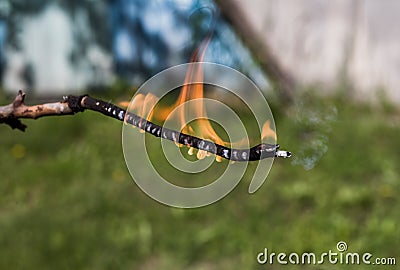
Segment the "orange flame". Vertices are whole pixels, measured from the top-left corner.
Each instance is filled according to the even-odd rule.
[[[265,141],[269,139],[272,139],[274,144],[277,140],[277,136],[275,131],[271,128],[271,124],[270,120],[267,120],[264,124],[261,133],[261,137],[263,141]]]
[[[230,146],[230,143],[224,141],[216,132],[208,119],[205,107],[203,102],[198,102],[196,106],[190,107],[185,104],[189,100],[204,99],[204,87],[203,83],[190,83],[194,81],[199,82],[203,81],[203,69],[201,64],[197,65],[190,65],[186,74],[184,84],[177,100],[172,106],[163,107],[151,110],[158,103],[158,98],[150,93],[146,95],[140,94],[136,95],[129,109],[130,111],[134,110],[140,116],[150,121],[155,118],[161,121],[165,121],[172,111],[176,108],[181,105],[183,109],[179,112],[178,119],[179,123],[182,128],[181,132],[190,135],[202,138],[224,146]],[[212,37],[209,35],[200,45],[198,49],[191,55],[190,63],[197,62],[202,62],[204,58],[206,50]],[[263,126],[261,134],[262,140],[269,139],[276,141],[277,137],[275,131],[271,128],[269,119]],[[196,126],[186,123],[185,112],[192,109],[196,117]],[[199,160],[211,155],[211,154],[203,150],[198,150],[196,155]],[[195,148],[189,146],[188,154],[193,156]],[[221,162],[222,158],[216,155],[216,161]]]

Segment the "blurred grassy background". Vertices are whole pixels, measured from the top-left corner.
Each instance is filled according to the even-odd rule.
[[[25,133],[0,125],[1,142],[0,147],[0,269],[333,269],[365,269],[365,266],[337,265],[303,266],[257,265],[256,255],[265,248],[275,252],[326,252],[330,249],[336,251],[337,242],[346,241],[350,252],[370,252],[376,257],[396,257],[398,262],[400,249],[399,176],[400,168],[399,111],[387,102],[382,102],[375,107],[351,103],[339,98],[322,99],[311,95],[304,95],[289,111],[282,112],[277,104],[271,104],[275,117],[280,144],[297,155],[313,134],[322,133],[329,137],[325,142],[328,150],[312,170],[307,170],[289,160],[276,160],[265,184],[253,195],[247,194],[249,178],[248,174],[235,190],[221,201],[203,208],[186,210],[170,208],[160,204],[145,195],[133,182],[125,165],[121,143],[121,123],[93,112],[86,112],[75,116],[51,117],[35,121],[25,120],[29,127]],[[300,107],[318,114],[331,107],[337,112],[334,120],[325,125],[301,121]],[[1,104],[9,103],[11,99],[0,97]],[[381,269],[397,269],[388,266]]]

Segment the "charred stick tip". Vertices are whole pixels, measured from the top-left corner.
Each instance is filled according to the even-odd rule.
[[[279,151],[276,151],[275,156],[278,157],[288,158],[291,157],[292,153],[288,151],[281,150],[277,150]]]

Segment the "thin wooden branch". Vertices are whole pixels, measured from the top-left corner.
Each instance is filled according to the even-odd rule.
[[[19,119],[26,118],[36,119],[40,117],[55,115],[69,115],[84,111],[86,109],[102,113],[102,114],[135,126],[155,136],[214,154],[226,159],[237,161],[251,161],[275,157],[290,157],[291,153],[287,151],[281,151],[278,144],[269,144],[263,143],[248,149],[233,149],[193,136],[186,134],[157,125],[139,116],[129,112],[111,103],[85,95],[79,96],[66,96],[63,101],[54,103],[48,103],[39,105],[29,106],[24,104],[25,94],[20,90],[12,103],[5,106],[0,106],[0,123],[4,123],[13,128],[25,131],[26,127]]]
[[[70,115],[74,113],[66,102],[47,103],[45,104],[30,106],[25,105],[24,101],[25,99],[25,94],[20,90],[12,103],[8,105],[4,106],[0,106],[0,123],[4,123],[8,125],[13,129],[18,129],[24,132],[27,126],[22,123],[19,119],[23,118],[27,118],[36,119],[44,116],[55,115]]]

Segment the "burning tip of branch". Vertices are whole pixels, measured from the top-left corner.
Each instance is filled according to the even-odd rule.
[[[291,157],[292,153],[288,151],[280,150],[279,150],[275,152],[275,156],[278,157],[288,158]]]

